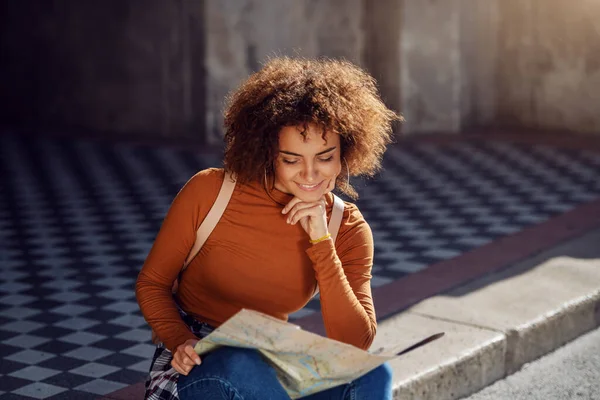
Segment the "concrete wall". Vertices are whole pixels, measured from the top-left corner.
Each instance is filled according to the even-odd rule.
[[[209,143],[220,143],[223,105],[226,95],[270,56],[282,55],[343,57],[366,68],[377,78],[384,101],[395,111],[401,111],[407,121],[400,127],[404,133],[446,132],[452,133],[483,126],[512,126],[600,133],[600,31],[596,22],[600,19],[600,3],[596,0],[372,0],[70,0],[24,0],[0,2],[0,49],[3,61],[0,67],[0,99],[6,106],[0,110],[1,122],[27,126],[89,129],[115,135],[137,135],[203,139]]]
[[[132,0],[79,0],[75,1],[22,0],[2,2],[0,46],[4,60],[0,69],[0,78],[3,88],[0,99],[8,106],[0,112],[4,123],[35,128],[39,126],[46,128],[91,130],[113,135],[125,134],[130,135],[191,137],[200,135],[204,127],[203,26],[203,3],[196,0]]]
[[[402,12],[403,0],[380,0],[378,1],[365,1],[364,10],[364,29],[365,41],[363,55],[363,61],[365,66],[377,81],[382,98],[386,105],[397,112],[402,109],[401,98],[401,83],[400,74],[402,61],[400,52],[402,33]]]
[[[400,77],[402,90],[401,97],[401,107],[406,119],[404,130],[408,133],[439,131],[458,131],[460,127],[460,107],[462,92],[460,31],[461,17],[459,0],[451,0],[435,2],[418,0],[405,0],[402,12],[401,63]]]
[[[596,0],[579,0],[575,2],[559,0],[504,0],[500,9],[498,76],[498,108],[497,119],[500,124],[541,129],[566,130],[600,133],[600,29],[598,23],[600,19],[600,3]]]
[[[477,127],[494,125],[496,117],[498,85],[496,81],[498,72],[498,31],[500,22],[498,12],[503,0],[488,0],[482,1],[460,0],[460,94],[460,129],[464,130]]]
[[[288,0],[205,0],[206,12],[206,74],[207,89],[206,94],[207,108],[206,123],[209,142],[221,142],[222,113],[225,96],[238,86],[240,82],[250,74],[260,68],[260,64],[270,56],[283,55],[313,57],[321,56],[342,57],[362,65],[363,40],[362,19],[362,0],[312,0],[308,1]]]
[[[495,84],[497,51],[497,7],[500,0],[479,1],[463,0],[426,1],[420,0],[384,0],[376,2],[368,2],[366,9],[366,64],[379,82],[384,99],[391,108],[401,111],[406,120],[400,129],[406,134],[437,132],[456,132],[473,127],[492,123],[495,117],[496,97],[496,88]]]
[[[596,0],[580,0],[573,2],[562,0],[383,0],[367,8],[366,63],[379,80],[388,104],[402,112],[406,120],[401,129],[406,135],[433,132],[453,133],[478,127],[514,127],[600,133],[600,28],[600,3]]]

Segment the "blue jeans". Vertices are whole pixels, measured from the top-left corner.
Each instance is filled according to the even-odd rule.
[[[243,400],[277,400],[290,399],[277,379],[275,371],[256,350],[227,347],[222,347],[202,357],[202,364],[193,368],[187,376],[180,375],[177,384],[180,400],[215,400],[220,399]],[[309,400],[392,400],[392,373],[390,368],[386,363],[350,383],[329,389],[303,398]]]

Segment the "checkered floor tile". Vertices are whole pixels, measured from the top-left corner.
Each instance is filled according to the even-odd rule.
[[[220,156],[200,155],[180,149],[43,138],[34,139],[6,133],[0,136],[0,279],[0,399],[91,399],[143,380],[153,351],[149,332],[134,300],[133,283],[172,199],[185,181],[199,169],[220,164]],[[361,196],[358,206],[372,226],[376,242],[376,264],[372,285],[379,286],[547,219],[600,196],[600,155],[591,152],[559,150],[551,147],[515,145],[498,142],[464,143],[446,145],[412,144],[393,148],[386,154],[383,173],[375,180],[354,182]],[[297,318],[318,311],[318,298],[292,317]]]

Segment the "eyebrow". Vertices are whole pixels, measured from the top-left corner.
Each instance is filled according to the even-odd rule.
[[[334,146],[330,148],[320,152],[316,154],[317,156],[322,155],[331,151],[337,148],[337,146]],[[302,157],[302,155],[300,154],[295,153],[283,150],[280,150],[280,153],[282,153],[294,156]]]

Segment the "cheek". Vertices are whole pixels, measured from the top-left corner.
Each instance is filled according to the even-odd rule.
[[[330,177],[337,176],[341,173],[342,167],[340,162],[334,162],[324,168],[323,171],[324,174]]]
[[[277,166],[275,172],[276,179],[281,182],[285,182],[291,180],[296,174],[295,169],[288,165],[286,165],[280,162]]]

